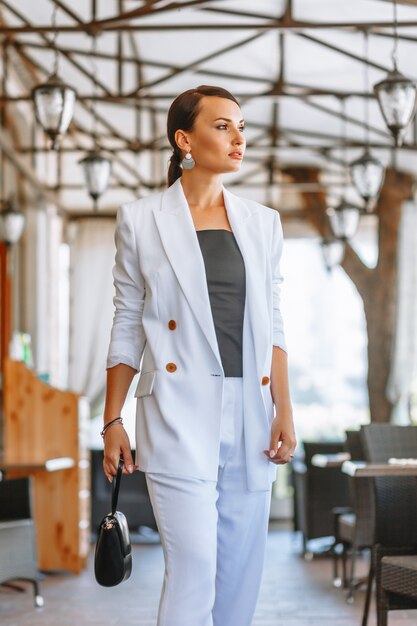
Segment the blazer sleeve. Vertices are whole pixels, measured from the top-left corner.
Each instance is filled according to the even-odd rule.
[[[113,270],[113,275],[115,290],[113,301],[115,308],[107,357],[107,369],[121,363],[128,365],[139,371],[142,356],[146,340],[142,324],[142,319],[145,295],[145,283],[140,270],[135,237],[131,214],[128,207],[122,205],[118,210],[115,237],[116,250],[115,263]]]
[[[287,347],[284,332],[283,320],[280,309],[280,302],[281,286],[283,279],[280,269],[280,263],[283,246],[283,233],[279,214],[275,211],[273,231],[272,252],[272,289],[273,311],[273,345],[278,346],[287,353]]]

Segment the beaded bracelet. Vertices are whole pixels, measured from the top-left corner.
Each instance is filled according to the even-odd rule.
[[[103,439],[106,432],[111,426],[116,424],[117,423],[121,423],[119,424],[123,425],[123,422],[122,417],[118,417],[105,424],[105,425],[100,433]]]

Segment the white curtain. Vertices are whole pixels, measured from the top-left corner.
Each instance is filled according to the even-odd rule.
[[[396,405],[394,413],[393,421],[399,424],[407,424],[410,420],[408,402],[412,387],[417,375],[417,204],[415,200],[403,203],[400,231],[398,258],[399,269],[398,276],[398,313],[392,362],[387,391],[388,398]]]
[[[71,268],[70,275],[70,342],[69,385],[71,389],[88,397],[93,408],[101,399],[105,390],[106,372],[106,360],[113,314],[113,282],[112,271],[115,254],[114,234],[115,224],[114,219],[97,218],[78,220],[69,224],[67,237],[70,245]]]

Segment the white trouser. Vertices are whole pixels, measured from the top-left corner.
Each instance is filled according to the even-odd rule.
[[[253,492],[247,491],[243,439],[242,378],[225,377],[224,382],[218,482],[184,478],[155,473],[146,473],[147,484],[164,551],[165,571],[160,601],[157,626],[250,626],[256,606],[262,575],[270,505],[270,490]]]

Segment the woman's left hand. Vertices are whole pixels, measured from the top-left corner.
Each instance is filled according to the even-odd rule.
[[[276,464],[285,464],[289,462],[292,457],[297,444],[292,416],[292,414],[284,414],[280,415],[276,415],[271,424],[271,430],[270,449],[263,451],[270,461]]]

